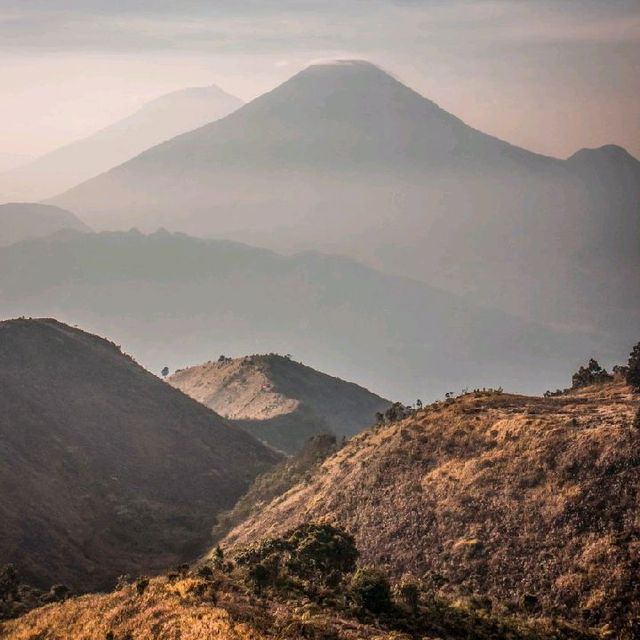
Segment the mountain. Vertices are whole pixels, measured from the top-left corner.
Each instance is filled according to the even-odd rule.
[[[632,638],[633,619],[638,621],[640,594],[635,574],[638,565],[637,508],[640,485],[640,431],[631,425],[640,402],[620,381],[546,398],[518,396],[494,391],[474,392],[423,408],[402,419],[355,436],[308,477],[237,526],[221,544],[226,552],[263,538],[281,534],[303,522],[330,522],[354,534],[363,563],[381,567],[398,578],[408,573],[423,580],[443,596],[489,598],[491,611],[527,609],[530,615],[560,617],[593,627],[608,624],[614,636]]]
[[[204,240],[161,231],[148,235],[133,231],[94,234],[66,233],[13,245],[0,250],[0,317],[51,316],[113,338],[153,371],[201,363],[208,354],[289,353],[312,367],[358,383],[391,398],[412,401],[417,397],[429,399],[460,388],[491,385],[539,392],[564,385],[568,362],[577,365],[590,354],[606,362],[619,360],[628,351],[612,352],[590,335],[573,335],[561,329],[551,329],[484,307],[416,281],[386,275],[347,259],[314,253],[283,256],[269,251],[227,241]]]
[[[169,383],[272,446],[289,453],[299,450],[309,438],[322,433],[330,433],[340,436],[349,437],[374,423],[376,413],[385,411],[392,403],[355,384],[327,375],[286,357],[269,354],[232,359],[221,356],[217,362],[210,362],[178,371],[168,379]]]
[[[108,126],[87,137],[57,149],[28,163],[0,175],[0,199],[39,200],[50,197],[128,160],[154,145],[227,115],[242,105],[242,101],[213,86],[190,88],[169,93],[147,103],[131,115]]]
[[[0,152],[0,171],[7,171],[25,163],[32,159],[31,158],[23,155],[3,152]]]
[[[160,225],[198,235],[215,235],[286,251],[311,249],[350,256],[384,271],[425,281],[482,303],[543,323],[593,331],[627,344],[640,319],[640,259],[636,249],[639,243],[640,163],[632,157],[598,150],[565,161],[535,154],[475,130],[375,66],[363,61],[345,61],[312,66],[225,118],[151,148],[138,157],[53,199],[52,203],[82,211],[96,228],[127,228],[134,224],[147,231]]]
[[[139,366],[113,343],[52,320],[19,320],[0,322],[0,565],[12,562],[33,585],[44,586],[62,582],[75,589],[96,589],[111,586],[119,574],[157,571],[184,561],[206,546],[216,513],[229,509],[257,475],[281,460],[281,456]]]
[[[72,213],[56,206],[34,203],[7,203],[0,205],[0,246],[6,246],[24,240],[43,237],[62,230],[73,230],[87,232],[91,230]]]

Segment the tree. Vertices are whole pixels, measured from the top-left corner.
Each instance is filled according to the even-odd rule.
[[[168,367],[166,366],[162,369],[161,374],[163,378],[166,378],[168,376],[170,371]]]
[[[636,392],[640,392],[640,342],[635,345],[630,354],[626,374],[626,381]]]
[[[385,419],[389,422],[393,422],[401,420],[407,416],[407,408],[400,402],[394,402],[392,406],[387,409],[384,415]]]
[[[269,584],[276,585],[292,578],[316,584],[333,585],[337,584],[345,573],[351,573],[355,568],[358,554],[353,537],[340,529],[328,524],[301,524],[281,537],[268,539],[239,553],[236,557],[238,565],[246,567],[249,580],[259,589]]]
[[[604,369],[603,369],[595,359],[591,358],[586,367],[581,366],[577,372],[572,375],[572,388],[575,389],[584,387],[599,383],[603,383],[613,379],[611,375]]]

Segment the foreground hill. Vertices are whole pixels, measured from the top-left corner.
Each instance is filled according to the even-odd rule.
[[[337,640],[496,640],[594,640],[602,636],[584,632],[557,621],[546,621],[532,625],[530,621],[493,615],[461,602],[451,604],[419,590],[409,602],[399,592],[391,599],[387,580],[375,573],[348,573],[337,583],[334,575],[331,585],[323,583],[321,575],[310,581],[297,579],[257,588],[249,570],[226,563],[222,566],[208,566],[192,571],[182,569],[151,580],[141,577],[109,594],[89,595],[41,607],[17,619],[0,623],[0,634],[4,640],[94,640],[98,639],[253,640],[286,639]],[[378,586],[384,585],[382,594],[370,591],[367,581],[357,581],[358,575],[376,577]],[[323,539],[305,538],[314,545],[309,551],[323,551]]]
[[[357,385],[327,375],[286,357],[270,354],[250,356],[236,359],[225,358],[178,371],[168,379],[169,383],[271,445],[290,453],[300,449],[307,440],[316,434],[327,433],[349,437],[374,423],[376,412],[383,412],[390,406],[390,402]]]
[[[149,231],[160,225],[197,235],[222,236],[286,251],[315,249],[350,256],[388,272],[415,278],[537,321],[602,331],[627,343],[634,339],[640,316],[640,220],[640,162],[616,146],[581,151],[567,161],[538,155],[477,131],[373,65],[360,60],[313,65],[223,119],[158,145],[128,162],[53,199],[53,203],[82,212],[94,228],[128,228],[133,224]]]
[[[472,393],[444,403],[436,403],[400,421],[358,435],[318,467],[314,473],[231,531],[221,545],[234,548],[287,530],[305,521],[330,521],[353,533],[365,563],[381,566],[398,577],[412,574],[447,596],[472,595],[490,600],[494,609],[528,610],[531,615],[557,616],[592,625],[609,624],[617,637],[634,638],[640,618],[640,593],[637,572],[640,561],[638,501],[640,497],[640,431],[632,426],[634,414],[640,403],[622,383],[611,383],[552,398],[534,398],[491,392]]]
[[[585,353],[592,353],[605,362],[620,359],[624,353],[610,353],[589,335],[570,336],[563,330],[549,329],[465,300],[416,281],[389,276],[346,259],[314,253],[287,256],[231,242],[198,239],[161,231],[147,236],[135,231],[127,233],[67,234],[0,249],[0,313],[5,316],[53,316],[115,339],[152,370],[202,362],[204,354],[277,352],[288,353],[318,369],[334,371],[341,379],[354,380],[391,398],[434,397],[466,387],[512,385],[516,390],[542,390],[563,385],[568,362],[578,363]]]
[[[242,105],[242,101],[213,86],[179,90],[159,97],[147,103],[130,116],[116,122],[85,138],[59,148],[26,164],[0,175],[0,200],[13,199],[39,200],[52,196],[130,159],[152,146],[213,121],[230,113]]]
[[[91,231],[88,227],[72,213],[56,206],[33,203],[7,203],[0,205],[0,247],[9,245],[23,240],[44,237],[62,230]]]
[[[97,588],[112,584],[114,578],[122,573],[160,570],[189,558],[206,544],[216,513],[233,505],[256,475],[280,460],[280,456],[222,418],[145,371],[110,342],[52,320],[11,320],[0,324],[0,563],[14,563],[28,581],[40,587],[62,582],[74,588]]]

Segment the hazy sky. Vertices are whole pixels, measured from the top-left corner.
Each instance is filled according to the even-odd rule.
[[[610,142],[621,144],[640,158],[640,0],[301,0],[297,1],[235,0],[226,2],[177,0],[0,0],[0,153],[37,155],[121,118],[147,100],[165,92],[187,86],[216,84],[246,100],[268,90],[317,58],[353,57],[370,59],[473,126],[536,151],[564,156],[583,146],[596,146]]]

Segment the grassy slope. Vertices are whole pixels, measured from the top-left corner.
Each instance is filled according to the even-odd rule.
[[[365,561],[383,567],[396,576],[415,574],[450,596],[475,594],[492,598],[494,605],[517,608],[526,593],[538,598],[537,612],[594,624],[608,623],[620,631],[631,615],[639,616],[640,588],[635,577],[640,561],[638,505],[640,482],[640,433],[630,425],[638,402],[622,384],[614,383],[548,399],[508,395],[470,394],[448,404],[434,404],[406,420],[358,435],[320,466],[310,481],[302,482],[232,531],[223,543],[228,547],[284,531],[306,520],[331,520],[353,533]]]

